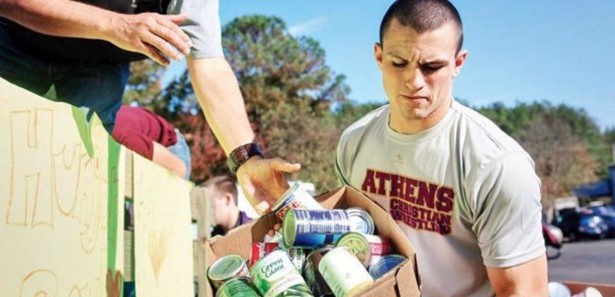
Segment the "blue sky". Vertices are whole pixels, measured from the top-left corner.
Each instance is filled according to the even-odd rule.
[[[464,48],[470,52],[465,67],[455,82],[454,96],[465,100],[476,107],[499,101],[511,106],[518,102],[529,102],[547,100],[554,104],[564,103],[575,108],[583,108],[602,127],[615,127],[615,16],[615,1],[607,0],[582,1],[578,0],[502,1],[474,0],[470,1],[453,0],[459,11],[464,22],[465,38]],[[277,15],[284,20],[290,33],[294,35],[306,35],[318,40],[326,52],[326,63],[337,73],[346,75],[348,84],[351,88],[350,99],[359,102],[385,102],[386,98],[382,89],[380,73],[373,58],[373,44],[378,38],[378,29],[381,18],[392,1],[376,0],[276,0],[258,1],[236,0],[220,0],[220,16],[223,25],[234,18],[247,14]]]

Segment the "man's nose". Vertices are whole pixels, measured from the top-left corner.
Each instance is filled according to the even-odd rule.
[[[404,76],[404,84],[408,89],[413,91],[414,92],[421,89],[425,86],[425,77],[420,68],[416,67],[417,68],[412,68],[405,71]]]

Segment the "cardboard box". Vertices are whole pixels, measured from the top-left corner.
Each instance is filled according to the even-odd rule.
[[[405,262],[378,279],[363,291],[355,296],[370,297],[420,297],[419,285],[420,281],[417,273],[415,252],[405,235],[387,212],[361,193],[349,187],[344,187],[317,197],[318,201],[326,208],[333,208],[344,209],[355,206],[364,208],[370,213],[375,223],[377,234],[389,238],[395,247],[396,252],[408,258]],[[219,257],[230,254],[237,254],[248,260],[251,242],[262,241],[265,235],[276,222],[276,218],[272,213],[262,217],[255,222],[230,231],[226,236],[222,237],[217,236],[209,240],[205,247],[205,260],[207,268]],[[206,297],[213,297],[213,290],[210,283],[206,282]]]
[[[601,284],[581,282],[565,281],[562,283],[567,286],[570,290],[572,294],[578,294],[584,290],[588,287],[593,287],[597,289],[604,297],[615,297],[615,285]]]

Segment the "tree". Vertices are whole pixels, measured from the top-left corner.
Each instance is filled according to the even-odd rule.
[[[142,106],[146,106],[150,107],[156,99],[161,90],[161,80],[166,68],[149,59],[144,59],[146,60],[137,61],[130,64],[130,74],[124,95],[123,96],[123,103],[127,104],[135,102]]]
[[[294,178],[315,183],[319,190],[329,190],[337,185],[333,163],[336,143],[341,131],[336,126],[330,116],[332,104],[345,101],[349,90],[342,75],[335,75],[325,62],[325,52],[314,39],[307,37],[293,37],[287,32],[285,22],[279,18],[256,15],[251,15],[235,19],[223,28],[223,43],[227,57],[238,78],[246,103],[246,108],[250,119],[258,133],[259,141],[265,144],[270,155],[302,163],[304,169]]]

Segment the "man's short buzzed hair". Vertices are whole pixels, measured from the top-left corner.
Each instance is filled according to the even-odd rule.
[[[463,43],[463,28],[460,16],[456,8],[448,0],[396,0],[389,8],[383,18],[380,27],[380,44],[382,45],[384,35],[390,24],[393,19],[397,19],[403,26],[407,26],[412,28],[418,33],[422,33],[436,29],[448,22],[453,21],[459,29],[459,36],[457,52],[461,50]]]
[[[229,176],[225,175],[221,175],[219,176],[215,176],[210,178],[199,186],[217,191],[223,193],[230,193],[234,198],[235,204],[239,203],[238,202],[238,193],[235,179]]]

